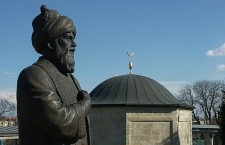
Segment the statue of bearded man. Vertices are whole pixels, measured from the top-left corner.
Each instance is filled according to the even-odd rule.
[[[33,30],[32,39],[32,43],[35,49],[41,56],[34,64],[22,70],[18,78],[17,87],[17,105],[18,121],[20,145],[90,145],[88,114],[91,107],[91,100],[89,95],[86,91],[82,90],[77,80],[72,74],[74,71],[74,54],[76,45],[74,41],[76,34],[76,30],[72,20],[65,16],[61,16],[57,11],[48,9],[43,4],[41,7],[41,13],[32,21]]]

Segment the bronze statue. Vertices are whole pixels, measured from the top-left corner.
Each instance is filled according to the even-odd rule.
[[[17,84],[17,108],[20,145],[90,145],[89,125],[88,120],[88,114],[91,107],[91,100],[89,94],[85,91],[81,89],[79,83],[72,74],[74,71],[74,54],[76,45],[74,41],[76,34],[76,30],[72,20],[65,16],[61,16],[56,10],[49,10],[46,6],[42,5],[41,8],[41,14],[34,18],[32,25],[33,27],[32,42],[34,49],[42,56],[34,64],[26,68],[20,73]]]

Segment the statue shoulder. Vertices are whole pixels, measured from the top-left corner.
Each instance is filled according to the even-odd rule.
[[[39,60],[32,65],[26,68],[21,71],[20,75],[33,76],[40,77],[48,75],[48,73],[46,72],[52,71],[56,71],[55,66],[49,61],[45,59],[40,58]]]
[[[40,67],[36,65],[32,65],[22,70],[18,78],[17,83],[17,88],[18,92],[22,90],[22,91],[25,90],[28,92],[32,91],[33,90],[41,90],[43,89],[55,91],[55,86],[51,78],[45,70],[44,70]]]
[[[32,65],[26,68],[21,71],[20,75],[24,75],[23,74],[27,76],[32,76],[33,75],[37,76],[44,75],[46,74],[44,70],[36,65]]]

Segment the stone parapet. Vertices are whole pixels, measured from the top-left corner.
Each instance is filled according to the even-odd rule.
[[[139,107],[96,107],[92,109],[90,115],[91,129],[91,133],[92,141],[93,145],[148,145],[192,145],[191,118],[191,110],[187,110],[174,108],[169,108]]]

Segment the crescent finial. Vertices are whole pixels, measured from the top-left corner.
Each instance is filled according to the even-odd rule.
[[[133,67],[132,61],[132,57],[134,56],[134,50],[132,48],[132,51],[128,51],[127,49],[127,53],[130,58],[129,67],[130,71],[130,75]]]
[[[134,50],[132,48],[132,51],[128,51],[127,49],[127,53],[131,58],[134,54]]]

